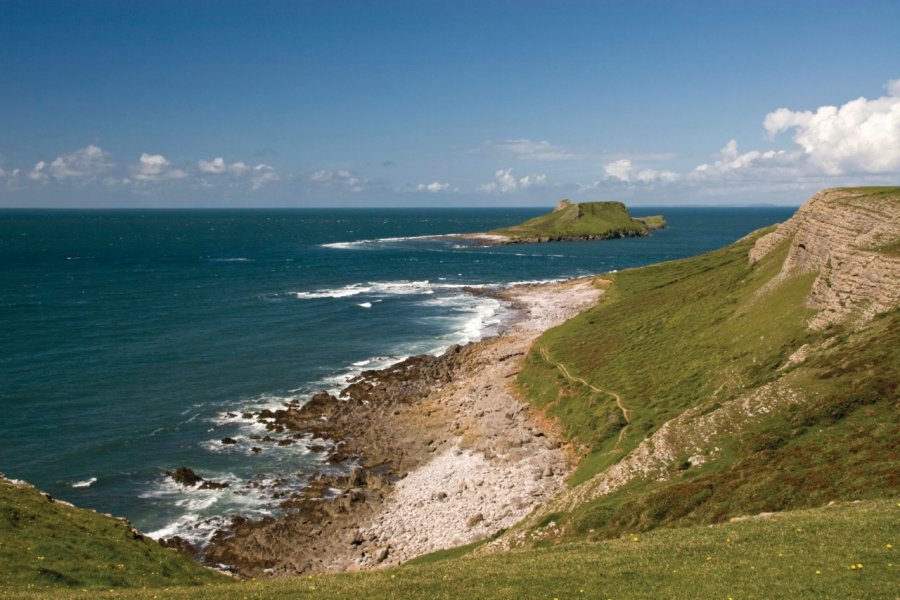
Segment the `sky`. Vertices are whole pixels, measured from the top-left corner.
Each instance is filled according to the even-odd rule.
[[[551,206],[558,200],[621,200],[631,205],[797,205],[823,186],[900,184],[900,1],[792,2],[492,1],[220,1],[174,2],[0,0],[0,207],[220,207]]]

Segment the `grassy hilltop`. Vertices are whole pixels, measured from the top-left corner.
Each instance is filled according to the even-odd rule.
[[[624,204],[620,202],[592,202],[575,204],[563,199],[553,212],[533,218],[519,225],[490,231],[491,235],[503,236],[507,238],[506,243],[527,243],[572,240],[590,240],[620,237],[632,237],[649,235],[651,230],[665,227],[665,221],[662,216],[656,216],[641,218],[632,218]]]
[[[519,524],[489,542],[421,557],[402,567],[374,572],[169,588],[164,596],[189,598],[372,597],[610,598],[645,597],[716,598],[805,597],[900,598],[896,551],[900,538],[900,199],[900,188],[860,188],[820,192],[788,222],[753,234],[725,248],[698,257],[610,274],[596,281],[607,290],[596,307],[539,337],[517,379],[524,396],[560,425],[579,461],[568,489]],[[97,535],[119,536],[115,522],[96,515],[81,528],[32,529],[29,544],[58,544],[58,576],[39,572],[22,536],[9,538],[12,525],[0,520],[0,596],[24,594],[27,583],[44,588],[41,597],[67,597],[83,587],[130,586],[122,595],[150,598],[160,594],[158,586],[200,583],[200,568],[174,567],[165,582],[139,575],[157,555],[129,541],[118,555],[88,549]],[[103,578],[76,580],[66,547],[91,559]],[[132,573],[112,581],[106,573]],[[2,509],[19,499],[5,496]]]
[[[227,577],[200,566],[183,554],[164,548],[154,541],[135,531],[129,523],[51,499],[31,486],[0,477],[0,597],[6,597],[14,591],[42,590],[41,595],[53,588],[88,589],[159,587],[174,585],[196,585],[230,581]]]

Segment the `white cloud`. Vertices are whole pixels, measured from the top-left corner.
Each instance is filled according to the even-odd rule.
[[[109,154],[95,145],[89,145],[70,154],[61,156],[48,163],[40,160],[29,173],[27,178],[37,181],[45,181],[51,178],[58,181],[67,179],[78,180],[86,180],[95,178],[114,167],[114,163]]]
[[[718,159],[712,163],[702,164],[696,167],[690,175],[690,179],[699,181],[731,178],[738,179],[769,177],[795,177],[800,175],[797,166],[798,154],[781,150],[777,151],[771,150],[763,152],[754,150],[743,153],[739,152],[736,140],[731,140],[720,150]]]
[[[533,187],[538,187],[546,185],[548,177],[544,174],[530,174],[517,179],[512,173],[512,168],[496,170],[494,177],[496,180],[480,186],[479,190],[484,192],[493,193],[497,192],[502,193],[509,193],[519,191],[523,191]]]
[[[526,161],[553,161],[574,160],[582,157],[562,147],[553,144],[545,140],[539,141],[523,138],[497,142],[489,141],[483,143],[481,147]]]
[[[200,172],[207,174],[223,174],[228,173],[236,175],[241,175],[246,173],[252,169],[243,162],[237,162],[229,164],[221,157],[216,157],[209,161],[203,160],[199,160],[197,164]]]
[[[632,164],[629,159],[621,159],[616,161],[608,163],[604,166],[604,172],[607,178],[617,179],[624,182],[628,182],[631,178]]]
[[[251,172],[252,189],[257,190],[267,184],[276,182],[280,180],[280,177],[273,167],[265,164],[259,164],[254,166]],[[236,163],[240,165],[244,163]]]
[[[162,154],[155,154],[141,153],[138,164],[131,167],[131,173],[134,180],[141,182],[151,183],[183,179],[189,175],[186,172],[173,166]]]
[[[327,170],[322,170],[314,172],[310,177],[310,181],[324,186],[344,188],[354,192],[360,192],[364,190],[367,182],[345,169],[335,171]]]
[[[427,184],[420,184],[416,187],[418,191],[425,191],[433,193],[448,191],[450,187],[449,183],[443,183],[435,181]]]
[[[887,81],[885,88],[889,96],[896,97],[900,97],[900,79]]]
[[[885,86],[889,95],[871,100],[861,97],[839,106],[822,106],[814,111],[794,111],[782,107],[766,115],[764,122],[765,129],[772,138],[783,132],[793,131],[793,140],[802,148],[805,171],[829,176],[849,174],[879,174],[900,172],[900,80],[891,80]]]
[[[630,159],[620,159],[604,165],[604,172],[607,179],[615,180],[626,183],[634,183],[651,184],[660,182],[665,183],[672,183],[680,180],[681,176],[673,171],[667,170],[659,170],[647,168],[639,169],[635,167]]]

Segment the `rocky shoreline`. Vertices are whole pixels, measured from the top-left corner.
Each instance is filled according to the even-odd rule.
[[[531,244],[561,242],[592,241],[636,237],[647,237],[649,233],[641,233],[624,229],[595,234],[549,235],[528,235],[515,237],[497,234],[485,233],[455,234],[451,236],[445,236],[461,240],[473,245],[487,247],[522,244]],[[653,229],[660,229],[664,227],[657,227]]]
[[[518,398],[511,386],[528,349],[540,333],[593,305],[601,293],[590,277],[557,283],[514,286],[498,294],[516,310],[518,317],[504,334],[468,345],[451,347],[439,357],[421,354],[381,370],[366,371],[355,378],[336,397],[322,391],[304,404],[243,415],[257,420],[273,433],[289,433],[321,439],[333,470],[310,479],[306,488],[282,499],[285,516],[254,521],[233,517],[230,527],[218,531],[203,552],[204,562],[233,566],[243,577],[270,577],[329,571],[345,571],[395,565],[422,554],[483,539],[514,524],[563,487],[571,459],[554,429]],[[164,543],[178,548],[177,538]]]

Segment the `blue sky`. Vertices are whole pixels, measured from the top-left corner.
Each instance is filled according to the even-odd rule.
[[[393,206],[552,205],[558,199],[620,199],[632,204],[798,204],[818,188],[836,185],[900,183],[900,2],[490,2],[66,2],[8,1],[0,1],[0,207],[213,206]]]

